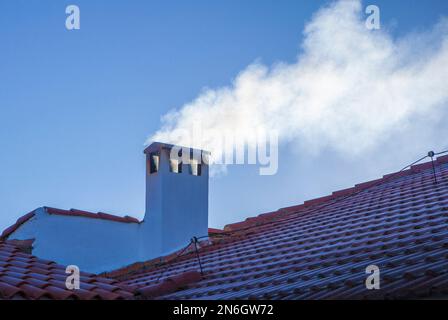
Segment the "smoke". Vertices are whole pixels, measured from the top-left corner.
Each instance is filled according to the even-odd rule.
[[[267,66],[257,62],[250,65],[238,74],[230,86],[221,88],[205,90],[193,101],[163,116],[161,129],[152,135],[147,142],[160,141],[206,149],[220,153],[222,148],[221,133],[225,134],[230,132],[251,144],[257,143],[257,132],[278,132],[280,144],[292,143],[305,152],[315,154],[324,149],[355,155],[378,147],[396,133],[436,122],[447,113],[448,91],[448,20],[443,19],[427,31],[394,38],[383,25],[380,30],[368,30],[365,25],[366,15],[360,1],[338,1],[319,10],[304,29],[304,38],[297,60],[291,64],[283,63]],[[200,137],[192,138],[195,130],[201,132]]]

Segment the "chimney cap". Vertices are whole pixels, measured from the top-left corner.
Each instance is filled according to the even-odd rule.
[[[170,150],[174,147],[176,146],[177,147],[184,148],[196,151],[201,151],[201,152],[206,154],[210,154],[210,152],[208,151],[195,148],[181,146],[177,146],[177,145],[159,142],[154,142],[144,149],[144,153],[147,154],[151,153],[156,152],[162,149]]]

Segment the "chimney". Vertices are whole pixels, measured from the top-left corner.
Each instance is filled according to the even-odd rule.
[[[144,246],[150,246],[152,250],[160,251],[160,254],[167,254],[186,246],[192,237],[204,236],[208,234],[208,183],[209,173],[208,162],[209,152],[201,150],[155,142],[145,149],[146,159],[146,196],[145,229],[149,234],[143,238],[152,241]]]

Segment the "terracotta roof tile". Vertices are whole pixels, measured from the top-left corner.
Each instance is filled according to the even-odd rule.
[[[165,278],[163,282],[154,284],[140,288],[136,291],[145,298],[151,298],[159,296],[168,294],[176,291],[180,289],[180,288],[184,288],[193,283],[200,281],[202,277],[200,273],[195,270],[190,270],[172,277]]]
[[[21,289],[15,286],[9,284],[5,282],[1,281],[0,284],[0,297],[4,299],[10,299],[23,293]]]
[[[45,207],[46,211],[50,214],[59,215],[72,216],[76,216],[96,219],[100,219],[118,222],[129,223],[139,223],[138,219],[128,216],[122,217],[105,213],[100,212],[96,213],[74,209],[67,210],[59,209],[55,208]]]
[[[47,260],[43,260],[21,251],[22,249],[13,244],[8,241],[0,241],[0,300],[3,299],[131,299],[134,293],[127,291],[128,287],[120,285],[116,280],[103,278],[92,274],[85,273],[81,273],[81,279],[80,290],[70,290],[66,289],[65,284],[66,277],[65,272],[65,267]]]

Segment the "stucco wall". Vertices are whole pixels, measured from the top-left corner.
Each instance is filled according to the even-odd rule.
[[[140,225],[135,223],[123,223],[97,219],[53,215],[47,214],[44,208],[36,209],[36,215],[8,237],[12,239],[35,239],[33,246],[33,254],[42,258],[56,261],[61,264],[69,265],[73,264],[78,266],[83,271],[96,273],[114,269],[133,263],[141,257],[139,242]]]

